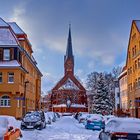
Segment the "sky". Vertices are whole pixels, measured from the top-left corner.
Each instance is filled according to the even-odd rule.
[[[71,23],[72,40],[74,57],[75,61],[75,75],[77,75],[85,85],[86,79],[88,74],[94,71],[104,72],[105,71],[109,72],[112,71],[113,67],[121,66],[125,65],[128,43],[130,31],[132,20],[136,19],[140,20],[140,7],[139,9],[140,1],[138,0],[9,0],[0,0],[0,17],[7,21],[16,22],[27,34],[32,46],[34,52],[33,54],[38,64],[39,69],[43,73],[42,82],[42,91],[45,93],[53,88],[58,81],[63,77],[64,73],[64,56],[66,52],[66,49],[68,34],[69,23]]]

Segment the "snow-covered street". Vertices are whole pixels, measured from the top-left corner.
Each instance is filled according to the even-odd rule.
[[[73,117],[69,116],[64,116],[66,117],[61,117],[61,118],[51,125],[46,125],[48,126],[44,129],[40,131],[41,130],[28,130],[22,131],[23,136],[22,140],[98,140],[98,137],[99,131],[86,130],[84,127],[84,125],[78,123]]]

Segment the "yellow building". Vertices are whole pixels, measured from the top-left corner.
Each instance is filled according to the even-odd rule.
[[[128,103],[131,115],[131,116],[140,117],[140,21],[138,20],[133,20],[132,23],[130,34],[128,47],[127,54],[127,62],[126,60],[127,71],[128,89]]]
[[[128,109],[128,98],[127,83],[127,71],[126,67],[127,66],[123,67],[123,69],[120,75],[119,76],[119,80],[120,94],[120,104],[122,111],[127,113]]]
[[[17,118],[21,118],[27,111],[36,110],[40,108],[40,104],[41,84],[41,78],[42,74],[41,73],[37,67],[37,64],[33,56],[33,52],[32,47],[27,37],[27,34],[23,32],[21,28],[14,22],[9,23],[0,18],[0,115],[9,115],[14,116]]]

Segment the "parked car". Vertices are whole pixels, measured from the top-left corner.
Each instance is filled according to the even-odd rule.
[[[45,116],[43,111],[36,111],[28,113],[27,113],[23,119],[22,118],[21,127],[22,130],[27,129],[32,129],[30,128],[34,129],[33,128],[41,130],[42,129],[46,127],[46,121]]]
[[[5,116],[0,116],[0,140],[5,140],[6,139],[7,140],[7,138],[12,140],[14,138],[15,139],[19,139],[17,138],[22,137],[22,135],[20,129],[16,128],[12,127],[14,126],[9,126],[8,115],[7,117]]]
[[[51,124],[51,120],[50,116],[46,113],[45,114],[46,124]]]
[[[79,123],[84,123],[89,115],[90,114],[85,113],[83,114],[81,114],[78,119],[79,121]]]
[[[106,125],[104,130],[100,132],[99,137],[100,140],[120,140],[118,139],[123,140],[140,140],[140,121],[139,119],[129,118],[112,118]]]
[[[90,114],[87,118],[85,124],[85,128],[87,129],[96,130],[100,130],[105,128],[105,122],[102,116],[97,114]]]
[[[116,117],[113,115],[107,115],[103,116],[103,117],[105,121],[106,124],[110,119]]]
[[[54,112],[47,112],[48,116],[50,117],[52,122],[55,122],[56,120],[56,116]]]

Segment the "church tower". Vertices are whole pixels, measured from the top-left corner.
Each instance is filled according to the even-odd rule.
[[[72,47],[72,43],[71,32],[71,27],[69,24],[69,31],[67,43],[66,55],[64,57],[64,63],[65,75],[68,74],[72,74],[73,76],[74,72],[74,59]]]
[[[71,31],[71,27],[69,25],[69,30],[67,42],[66,53],[64,56],[64,75],[60,81],[58,82],[57,83],[52,90],[51,101],[51,110],[55,111],[56,112],[62,112],[60,113],[69,112],[73,113],[80,112],[87,112],[87,100],[86,91],[82,84],[78,81],[74,75],[74,59],[72,45]]]

